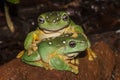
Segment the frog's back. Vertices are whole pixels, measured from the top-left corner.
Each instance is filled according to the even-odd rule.
[[[43,41],[38,44],[38,51],[44,61],[48,61],[47,60],[49,56],[50,55],[56,52],[54,51],[57,51],[57,48],[58,50],[60,46],[61,48],[60,40],[59,42],[58,38],[57,38],[53,40],[47,40]]]

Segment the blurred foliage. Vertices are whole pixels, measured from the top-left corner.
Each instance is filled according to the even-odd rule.
[[[16,4],[20,3],[20,0],[6,0],[11,3]]]

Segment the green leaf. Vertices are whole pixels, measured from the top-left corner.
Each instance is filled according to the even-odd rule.
[[[6,0],[11,3],[16,4],[20,3],[20,0]]]

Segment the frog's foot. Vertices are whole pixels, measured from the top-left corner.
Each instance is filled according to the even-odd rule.
[[[30,48],[29,50],[28,48],[28,53],[26,54],[31,55],[35,50],[36,52],[38,48],[36,44],[36,43],[35,43],[31,45]]]
[[[66,56],[63,55],[58,55],[58,54],[54,53],[54,56],[53,55],[50,55],[50,57],[48,62],[49,62],[50,67],[49,68],[56,69],[56,70],[67,70],[67,71],[70,71],[76,74],[78,73],[78,67],[73,64],[72,63],[76,63],[76,61],[71,61],[71,60],[69,60],[66,58]],[[71,63],[71,62],[73,62]]]
[[[37,44],[39,42],[34,42],[36,43],[32,44],[32,47],[31,47],[33,51],[36,51],[38,49]]]
[[[73,59],[69,60],[70,59],[66,60],[65,59],[66,64],[70,67],[71,67],[70,71],[76,74],[78,74],[79,70],[78,71],[78,66],[77,66],[79,63],[79,59]]]
[[[89,48],[87,48],[88,57],[88,61],[89,60],[91,61],[97,57],[95,53]]]
[[[74,59],[70,60],[70,63],[78,65],[79,63],[79,59]]]
[[[16,57],[17,58],[21,58],[23,56],[24,52],[24,50],[23,50],[19,53],[18,54]]]
[[[34,52],[32,50],[28,50],[27,54],[30,55]]]
[[[36,51],[38,50],[29,49],[28,51],[27,49],[27,54],[30,56],[31,55]]]
[[[71,71],[72,72],[76,74],[78,74],[79,70],[78,71],[78,66],[77,66],[73,64],[68,63],[68,65],[72,68]]]
[[[70,67],[71,67],[70,71],[76,74],[78,74],[79,70],[78,71],[78,66],[76,65],[79,65],[79,59],[69,59],[65,57],[67,56],[64,56],[63,60],[64,59],[66,64]]]
[[[73,66],[75,67],[71,67],[73,68],[72,71],[73,73],[78,74],[79,73],[78,66]]]

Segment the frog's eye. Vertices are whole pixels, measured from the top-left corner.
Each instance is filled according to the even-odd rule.
[[[38,18],[38,23],[44,23],[44,19],[41,17]]]
[[[70,18],[69,17],[67,14],[64,14],[62,17],[63,20],[66,21]]]
[[[76,46],[76,42],[74,41],[70,41],[69,44],[70,47],[73,48]]]

